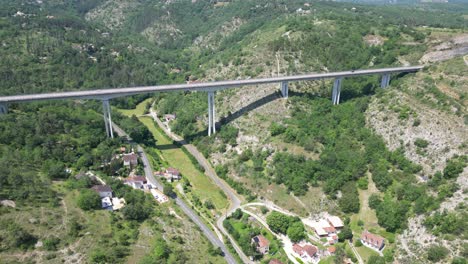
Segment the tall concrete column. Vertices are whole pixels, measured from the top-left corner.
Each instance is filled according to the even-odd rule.
[[[288,98],[288,82],[282,82],[281,85],[281,93],[284,98]]]
[[[7,114],[8,112],[8,108],[6,104],[0,104],[0,114]]]
[[[215,122],[215,110],[214,95],[215,95],[214,91],[209,91],[208,94],[208,124],[208,134],[210,137],[212,133],[216,133]]]
[[[111,110],[110,106],[109,101],[108,99],[104,99],[103,101],[102,99],[103,105],[103,112],[106,129],[107,136],[113,138],[114,138],[113,133],[112,123],[111,116]]]
[[[389,86],[390,80],[390,74],[384,74],[383,76],[382,74],[381,84],[381,88],[387,88],[385,87]]]
[[[340,77],[335,79],[332,92],[332,101],[333,105],[335,105],[339,104],[341,89],[342,77]]]

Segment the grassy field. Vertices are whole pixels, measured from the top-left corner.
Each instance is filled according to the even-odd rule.
[[[153,98],[149,98],[139,103],[135,109],[119,109],[118,111],[127,116],[128,116],[137,115],[135,116],[143,115],[145,111],[146,107],[147,104],[151,102],[152,102]]]
[[[359,246],[361,247],[356,247],[356,249],[361,257],[362,257],[365,263],[367,263],[367,260],[372,256],[379,256],[379,254],[373,250],[364,246]]]
[[[192,195],[196,195],[203,203],[206,200],[211,200],[219,212],[223,212],[223,209],[228,207],[228,199],[221,193],[219,188],[203,173],[198,170],[184,151],[177,145],[173,144],[172,140],[167,138],[150,117],[139,117],[139,120],[145,125],[146,125],[153,135],[157,143],[156,147],[162,158],[168,165],[178,169],[184,177],[188,179],[192,186],[191,191]],[[139,104],[134,110],[123,110],[119,109],[120,112],[126,115],[140,115],[144,111],[146,104],[152,99],[148,99]]]

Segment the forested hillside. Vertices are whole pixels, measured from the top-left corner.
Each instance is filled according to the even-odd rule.
[[[216,168],[216,172],[248,201],[268,201],[306,218],[327,211],[347,219],[355,237],[368,229],[384,237],[388,243],[382,255],[364,258],[371,263],[425,263],[429,262],[462,263],[468,256],[466,231],[467,149],[467,129],[468,9],[464,3],[393,5],[372,5],[318,1],[136,1],[132,0],[26,1],[7,0],[0,3],[0,95],[234,79],[423,64],[427,67],[417,74],[394,75],[389,89],[381,90],[378,76],[343,79],[340,105],[333,106],[330,101],[331,80],[291,83],[288,100],[280,97],[278,86],[268,85],[224,91],[216,93],[217,135],[207,138],[207,99],[205,93],[171,93],[135,96],[111,101],[113,107],[130,108],[152,96],[158,115],[176,114],[176,119],[170,122],[171,129],[198,147]],[[111,177],[117,175],[111,159],[125,141],[106,139],[100,107],[96,102],[72,101],[9,106],[10,114],[0,116],[0,199],[14,201],[16,208],[0,206],[0,259],[10,262],[64,262],[114,263],[118,262],[165,263],[219,263],[222,259],[190,221],[174,207],[155,205],[149,196],[126,187]],[[74,177],[80,172],[93,171],[106,180],[127,202],[128,209],[118,213],[82,209],[77,202],[94,182]],[[137,142],[150,146],[156,144],[152,135],[138,119],[115,115],[116,119]]]

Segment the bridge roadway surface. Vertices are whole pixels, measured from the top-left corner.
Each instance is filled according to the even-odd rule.
[[[174,199],[176,203],[189,218],[201,229],[204,234],[212,244],[216,246],[221,248],[224,253],[224,257],[228,264],[237,264],[237,262],[227,249],[224,244],[213,232],[187,204],[180,198],[177,197]],[[138,144],[137,150],[144,164],[144,169],[145,175],[147,179],[152,185],[157,187],[159,190],[163,190],[163,186],[160,182],[156,180],[154,176],[153,171],[148,158],[142,147]],[[113,127],[119,136],[124,136],[131,140],[131,138],[119,127],[113,122]]]
[[[110,99],[125,96],[157,92],[178,91],[212,91],[243,86],[286,82],[299,81],[306,81],[333,78],[359,76],[377,74],[386,74],[406,72],[416,72],[423,68],[423,66],[412,66],[408,67],[401,67],[348,71],[325,73],[318,73],[301,75],[253,79],[237,80],[222,81],[199,83],[165,85],[122,88],[117,88],[93,90],[49,93],[24,95],[4,96],[0,97],[0,104],[43,100],[66,99]]]

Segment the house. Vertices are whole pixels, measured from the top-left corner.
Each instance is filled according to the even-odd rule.
[[[302,260],[307,262],[311,262],[317,259],[318,255],[317,257],[318,248],[310,244],[306,244],[303,246],[302,246],[298,244],[293,244],[293,250]]]
[[[317,221],[312,221],[310,225],[314,230],[318,237],[325,237],[336,232],[336,230],[332,229],[330,225],[326,220],[322,219],[321,219]]]
[[[158,171],[154,173],[155,175],[160,177],[164,177],[168,180],[166,181],[172,182],[176,180],[180,180],[181,179],[181,175],[179,171],[177,169],[173,168],[167,168],[164,172],[160,171]]]
[[[334,254],[336,251],[336,247],[334,246],[329,246],[327,250],[330,255]]]
[[[176,115],[174,114],[165,114],[164,116],[164,120],[167,122],[171,121],[176,119]]]
[[[362,233],[361,238],[361,240],[362,244],[373,249],[380,251],[384,248],[385,244],[384,242],[384,238],[382,237],[371,233],[366,230]]]
[[[112,210],[112,202],[110,197],[105,197],[101,199],[101,207],[104,209],[108,209]]]
[[[147,179],[145,177],[141,176],[132,176],[134,177],[129,177],[126,179],[124,179],[124,184],[128,185],[133,188],[136,189],[144,189],[144,185],[147,183]]]
[[[334,235],[328,237],[327,240],[330,245],[336,244],[338,241],[338,237],[335,233]]]
[[[91,188],[91,189],[97,192],[101,198],[108,197],[112,197],[112,190],[110,186],[104,185],[96,185]]]
[[[164,203],[168,201],[168,197],[165,195],[160,191],[156,189],[151,189],[150,191],[154,198],[160,203]]]
[[[344,227],[344,223],[343,222],[339,217],[335,216],[328,216],[327,219],[328,223],[333,227],[336,229],[342,229]]]
[[[331,235],[336,234],[336,229],[332,226],[327,226],[329,227],[324,227],[323,230],[328,234],[326,235]]]
[[[129,167],[136,166],[138,163],[138,155],[134,153],[131,153],[127,154],[123,154],[124,167],[125,166],[131,166]]]
[[[258,236],[253,237],[251,241],[252,244],[255,244],[256,248],[258,252],[264,254],[268,253],[270,241],[263,236],[261,235],[256,235]]]

